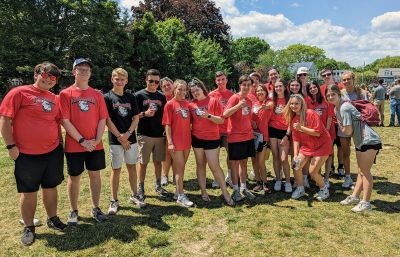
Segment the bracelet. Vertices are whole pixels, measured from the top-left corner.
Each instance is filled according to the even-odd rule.
[[[209,120],[211,117],[211,115],[209,113],[207,117]]]
[[[130,135],[132,135],[132,132],[129,130],[126,132]]]

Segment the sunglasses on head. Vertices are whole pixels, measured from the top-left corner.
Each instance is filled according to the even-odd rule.
[[[45,79],[50,78],[51,81],[55,81],[57,80],[57,76],[52,75],[48,73],[43,72],[43,73],[40,74],[44,80]]]
[[[328,77],[329,77],[333,74],[330,73],[326,73],[328,74],[323,74],[322,76],[323,78]]]
[[[153,83],[158,85],[160,81],[158,80],[148,80],[148,81],[151,85]]]

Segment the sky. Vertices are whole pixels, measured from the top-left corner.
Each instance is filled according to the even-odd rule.
[[[220,9],[224,20],[231,28],[230,34],[235,38],[255,36],[268,42],[274,50],[283,49],[289,45],[299,43],[316,46],[324,50],[327,57],[346,62],[353,66],[361,66],[372,62],[376,59],[388,56],[400,56],[400,0],[338,0],[334,1],[318,0],[213,0]],[[119,0],[121,6],[128,8],[133,5],[137,5],[140,0]]]

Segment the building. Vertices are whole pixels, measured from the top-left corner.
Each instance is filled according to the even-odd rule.
[[[296,76],[297,69],[300,67],[307,67],[309,71],[309,74],[310,80],[317,79],[318,79],[318,71],[315,66],[313,62],[303,62],[299,63],[294,63],[290,65],[289,64],[289,68],[290,72]]]
[[[341,82],[341,80],[342,74],[347,70],[332,70],[332,75],[335,82]]]
[[[391,84],[397,79],[400,79],[400,68],[380,68],[378,72],[378,78],[384,80],[384,84],[390,85]]]

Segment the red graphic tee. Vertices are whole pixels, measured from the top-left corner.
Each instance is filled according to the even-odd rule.
[[[275,108],[274,106],[274,111],[273,111],[269,122],[269,126],[280,130],[287,130],[288,126],[287,122],[286,121],[283,116],[283,109],[285,108],[286,104],[286,99],[284,98],[278,98],[277,101]]]
[[[12,130],[15,143],[21,153],[28,154],[41,154],[48,153],[55,149],[60,144],[59,131],[60,113],[59,102],[57,96],[50,92],[41,90],[31,85],[27,85],[14,88],[6,95],[1,104],[0,109],[0,116],[8,117],[12,119]]]
[[[108,112],[103,95],[98,91],[90,87],[86,90],[82,90],[73,85],[60,92],[61,115],[63,119],[68,119],[83,137],[87,140],[95,139],[97,134],[97,129],[99,121],[108,118]],[[65,152],[85,152],[84,148],[74,139],[67,133],[65,141]],[[103,149],[103,145],[101,141],[97,146],[95,150],[99,150]]]
[[[163,118],[162,121],[162,125],[167,125],[171,126],[171,134],[174,146],[176,151],[186,150],[191,148],[191,136],[190,125],[189,102],[186,100],[178,101],[174,98],[167,102],[164,108]]]
[[[217,116],[222,116],[223,112],[222,105],[214,98],[207,96],[206,98],[200,101],[195,100],[189,104],[189,109],[191,114],[192,120],[192,133],[196,138],[204,140],[217,140],[220,138],[219,129],[219,125],[213,122],[207,118],[202,118],[201,116],[203,111],[207,111],[209,114]]]
[[[227,130],[228,136],[227,140],[229,143],[238,142],[242,142],[250,140],[254,138],[253,131],[251,124],[252,116],[252,103],[250,99],[246,96],[246,106],[238,109],[235,113],[228,118]],[[234,94],[229,100],[225,110],[229,109],[238,104],[241,98],[240,94]]]
[[[222,92],[217,89],[215,89],[208,94],[208,96],[217,99],[222,106],[222,107],[224,110],[226,106],[228,102],[228,101],[233,94],[234,96],[234,93],[228,89],[223,92]],[[219,125],[220,134],[222,135],[225,134],[226,136],[227,132],[227,121],[226,119],[224,123]]]
[[[256,123],[258,131],[263,134],[263,141],[267,142],[269,138],[268,135],[268,123],[273,111],[273,109],[265,109],[267,110],[262,109],[262,105],[265,101],[258,101],[253,103],[253,119]],[[266,104],[271,101],[269,101],[269,100],[264,103]]]

